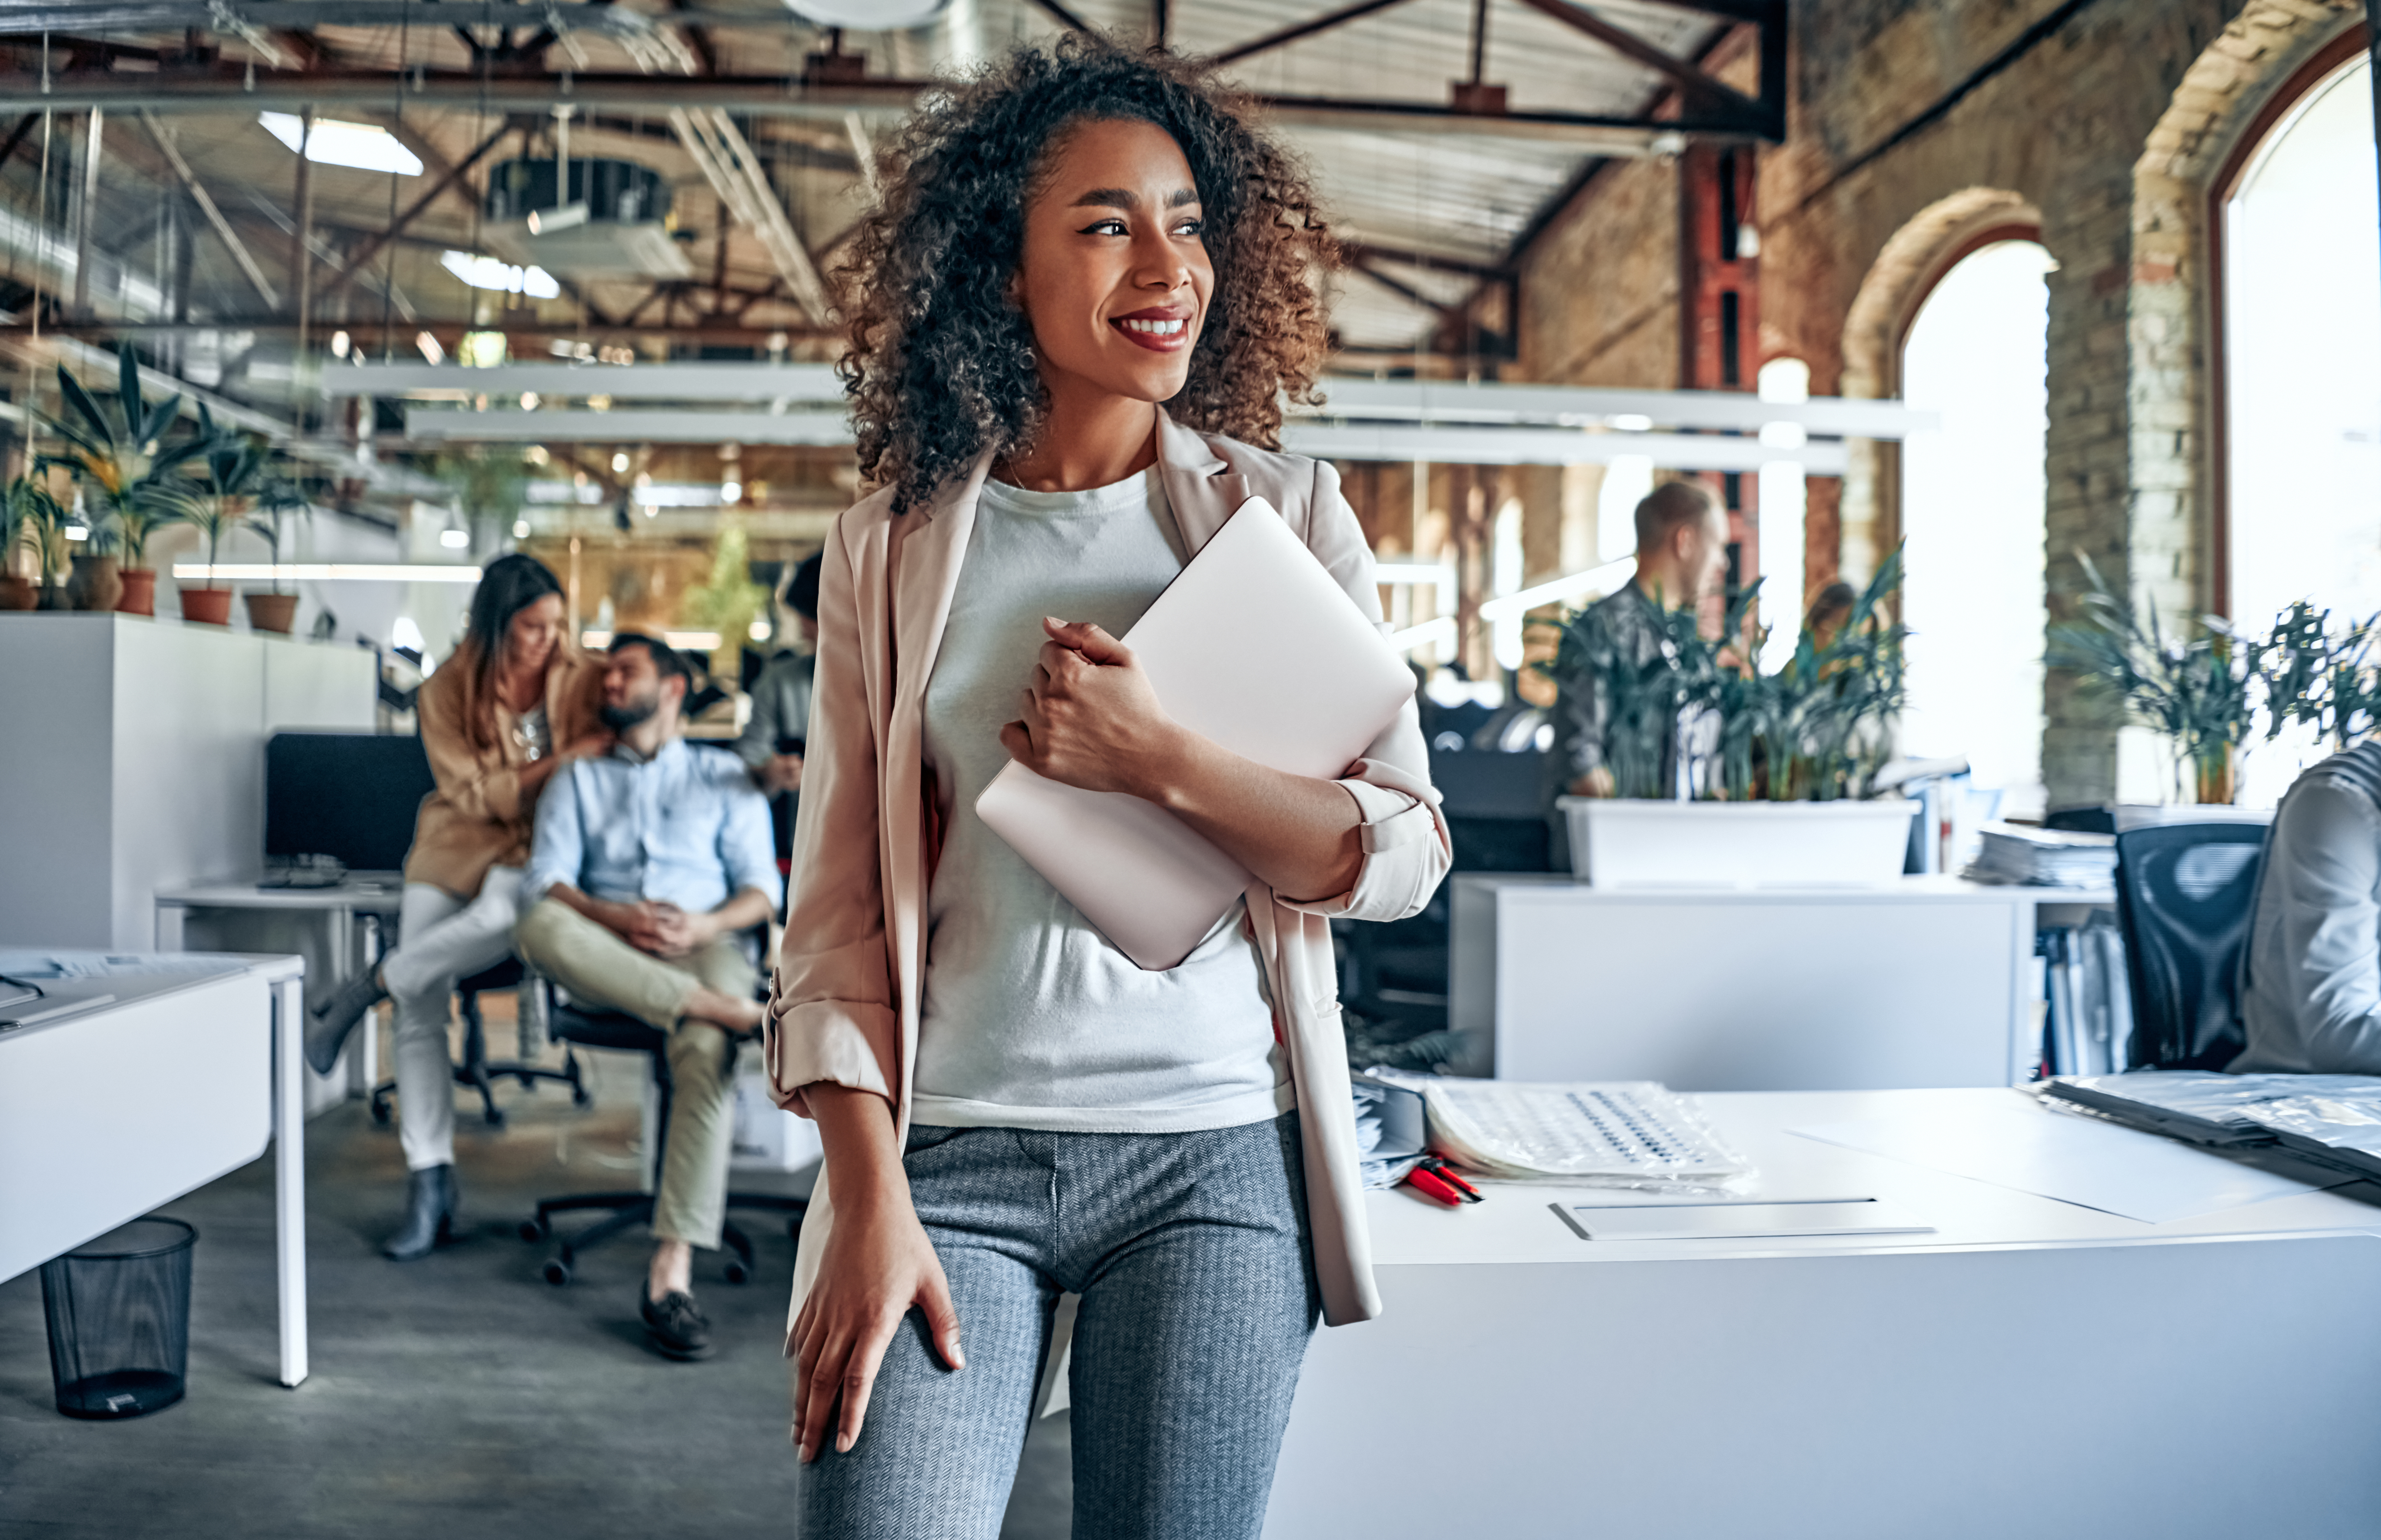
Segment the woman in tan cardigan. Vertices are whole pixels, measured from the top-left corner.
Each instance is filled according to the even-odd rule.
[[[1334,781],[1287,775],[1239,758],[1168,720],[1121,634],[1248,499],[1262,496],[1362,611],[1380,619],[1370,551],[1329,466],[1276,451],[1283,401],[1309,395],[1327,344],[1311,273],[1336,255],[1301,173],[1195,65],[1080,36],[1047,53],[1028,49],[933,98],[884,158],[881,203],[859,234],[846,362],[863,472],[884,489],[844,514],[828,541],[790,911],[763,1041],[775,1095],[817,1120],[826,1160],[800,1235],[791,1327],[800,1532],[855,1540],[926,1540],[997,1529],[1062,1292],[1077,1295],[1070,1371],[1076,1534],[1254,1537],[1311,1329],[1376,1314],[1328,921],[1399,918],[1422,907],[1450,861],[1412,703]],[[975,796],[1010,758],[1064,783],[1160,803],[1252,874],[1244,900],[1176,968],[1142,971],[975,816]]]
[[[419,811],[400,907],[398,945],[375,969],[353,979],[317,1008],[305,1044],[311,1064],[326,1073],[355,1025],[379,999],[396,999],[393,1044],[401,1136],[409,1171],[408,1215],[383,1251],[395,1261],[425,1256],[449,1230],[459,1192],[452,1166],[453,1096],[447,1030],[455,982],[508,957],[536,798],[566,758],[604,751],[612,739],[597,719],[604,669],[566,637],[560,584],[543,563],[515,552],[489,564],[473,596],[465,639],[421,686],[417,702],[420,734],[436,783]]]

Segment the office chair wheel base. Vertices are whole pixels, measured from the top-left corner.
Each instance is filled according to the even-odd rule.
[[[385,1101],[374,1100],[370,1108],[371,1116],[375,1125],[385,1128],[390,1124],[392,1117],[391,1110]]]
[[[558,1258],[550,1258],[543,1265],[542,1275],[550,1285],[560,1287],[568,1285],[572,1279],[572,1268]]]
[[[582,1085],[573,1085],[572,1102],[575,1107],[582,1110],[591,1107],[593,1103],[593,1096]]]
[[[518,1233],[524,1242],[534,1243],[545,1240],[550,1235],[550,1227],[542,1219],[532,1219],[520,1221],[518,1227]]]
[[[483,1112],[484,1121],[491,1128],[503,1129],[507,1124],[507,1113],[501,1109],[491,1106]]]
[[[732,1285],[742,1285],[749,1282],[751,1275],[741,1260],[731,1258],[724,1265],[723,1273],[726,1281]]]

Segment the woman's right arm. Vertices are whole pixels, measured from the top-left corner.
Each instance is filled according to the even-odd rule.
[[[535,806],[543,789],[560,764],[568,758],[601,752],[609,741],[609,734],[595,734],[540,759],[515,766],[473,748],[465,731],[458,692],[425,685],[419,698],[420,734],[439,794],[451,807],[468,817],[500,822],[513,821]]]
[[[860,1431],[875,1372],[905,1313],[915,1304],[926,1312],[939,1353],[956,1369],[959,1330],[942,1268],[911,1206],[897,1140],[894,1098],[899,1061],[898,1028],[881,881],[881,765],[862,658],[885,640],[861,625],[852,541],[884,540],[885,529],[847,514],[827,543],[819,604],[820,640],[810,719],[802,813],[796,831],[787,924],[763,1033],[764,1059],[775,1100],[818,1122],[834,1217],[787,1346],[800,1368],[795,1418],[802,1459],[813,1459],[830,1437],[845,1450]],[[873,564],[864,581],[884,582],[883,565]]]
[[[954,1371],[963,1368],[959,1320],[943,1267],[911,1206],[890,1102],[873,1092],[822,1083],[806,1087],[833,1179],[835,1218],[813,1284],[795,1319],[793,1334],[799,1367],[794,1429],[801,1461],[813,1461],[832,1431],[837,1452],[849,1451],[861,1432],[874,1376],[901,1321],[912,1305],[922,1311],[937,1352]]]

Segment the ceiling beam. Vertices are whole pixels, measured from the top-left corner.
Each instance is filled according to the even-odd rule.
[[[350,282],[389,241],[404,233],[415,221],[514,129],[509,123],[502,124],[400,214],[385,232],[366,240],[324,285],[320,297],[326,300]]]
[[[281,303],[275,288],[266,278],[260,265],[186,161],[163,125],[151,113],[140,114],[144,126],[173,170],[260,296],[271,309],[277,311]]]
[[[427,70],[408,79],[408,105],[537,114],[564,103],[665,116],[674,109],[707,108],[742,115],[814,119],[840,125],[849,111],[904,112],[933,82],[877,78],[826,86],[790,85],[783,76],[705,77],[638,73],[572,72],[567,87],[559,75],[482,76],[469,71]],[[54,72],[50,94],[43,96],[37,77],[0,80],[0,112],[146,109],[161,113],[297,110],[306,105],[387,108],[392,82],[386,71],[347,70],[261,72],[249,90],[243,68],[220,66],[197,71],[129,76],[100,71]],[[1747,99],[1745,110],[1661,120],[1621,115],[1533,112],[1479,113],[1422,102],[1261,96],[1254,99],[1277,120],[1325,127],[1476,134],[1593,144],[1606,153],[1642,152],[1651,139],[1685,135],[1719,139],[1774,139],[1772,112]]]
[[[1030,0],[1033,6],[1046,14],[1070,31],[1089,31],[1093,30],[1085,21],[1058,0]]]
[[[1675,81],[1689,109],[1757,117],[1764,114],[1764,106],[1701,69],[1569,0],[1519,0],[1522,4],[1605,44],[1617,53]]]
[[[1258,54],[1267,52],[1404,2],[1400,0],[1355,0],[1355,3],[1261,36],[1210,55],[1207,62],[1218,66],[1227,65]]]

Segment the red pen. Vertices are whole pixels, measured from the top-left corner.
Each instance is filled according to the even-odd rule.
[[[1474,1203],[1484,1201],[1484,1194],[1458,1173],[1454,1168],[1441,1158],[1434,1157],[1425,1159],[1422,1165],[1442,1182],[1459,1193],[1466,1202]]]
[[[1461,1194],[1428,1169],[1418,1166],[1407,1174],[1405,1181],[1424,1195],[1451,1207],[1461,1207],[1466,1201]]]

